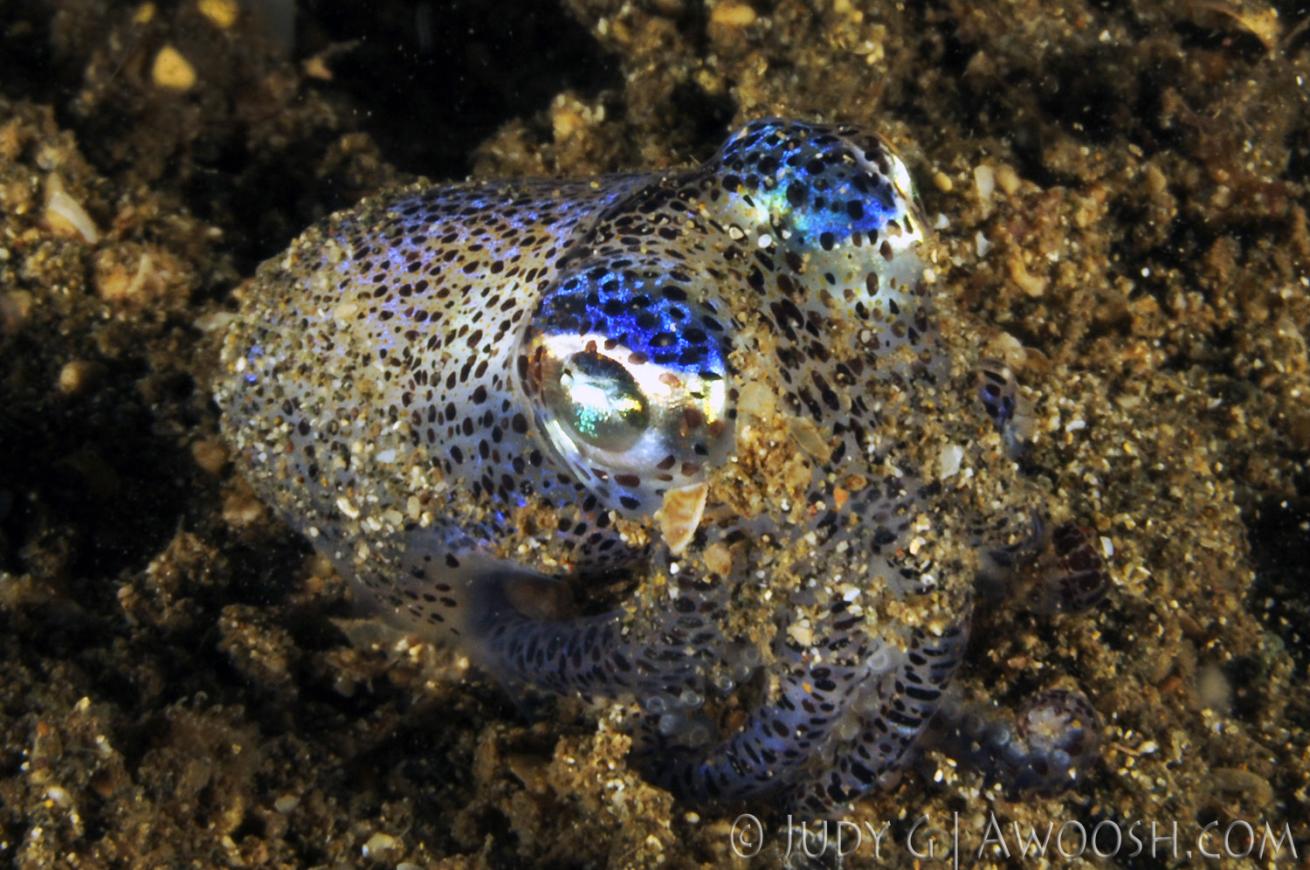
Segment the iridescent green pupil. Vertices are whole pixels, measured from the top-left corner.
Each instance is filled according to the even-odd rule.
[[[561,369],[557,387],[549,397],[556,413],[580,439],[603,450],[621,451],[635,443],[647,426],[648,416],[646,401],[631,374],[618,362],[594,352],[584,351],[570,356]]]

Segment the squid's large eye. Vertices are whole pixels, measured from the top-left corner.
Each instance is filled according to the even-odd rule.
[[[649,423],[649,413],[646,399],[629,371],[619,363],[596,352],[588,350],[573,354],[559,367],[557,377],[549,379],[545,387],[545,401],[556,416],[581,440],[599,449],[611,452],[621,452],[632,446],[642,435]]]

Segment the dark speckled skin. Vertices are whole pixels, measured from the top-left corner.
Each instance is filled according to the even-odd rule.
[[[1009,494],[1014,471],[1001,445],[1011,423],[1003,384],[960,403],[959,362],[943,349],[924,277],[926,234],[903,163],[877,138],[854,129],[766,119],[741,129],[709,162],[691,170],[575,181],[509,181],[409,188],[331,217],[261,268],[224,346],[225,375],[216,391],[241,467],[263,498],[404,625],[434,639],[455,639],[482,666],[506,681],[564,693],[635,699],[636,758],[651,777],[694,803],[770,801],[823,813],[871,789],[902,765],[936,712],[965,649],[973,577],[987,566],[1032,561],[1043,543],[1008,520],[998,537],[979,534],[981,511],[936,474],[937,456],[949,445],[963,445],[968,463],[995,467],[993,501]],[[637,595],[600,614],[575,615],[568,597],[598,575],[638,577]],[[604,416],[598,435],[577,402],[611,389],[623,392],[627,418]],[[676,537],[669,520],[684,501],[694,506],[686,539]],[[1078,587],[1087,599],[1098,568],[1080,554]],[[709,715],[744,705],[741,722],[724,730]],[[1012,515],[1028,516],[1026,495]]]

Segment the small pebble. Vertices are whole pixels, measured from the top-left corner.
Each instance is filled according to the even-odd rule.
[[[743,3],[728,2],[717,5],[711,13],[711,23],[718,25],[730,27],[743,27],[748,26],[756,20],[756,11],[751,7]]]
[[[997,185],[1008,195],[1014,195],[1019,189],[1021,181],[1013,168],[1006,164],[1003,164],[995,170],[995,180]]]
[[[398,845],[396,838],[387,834],[379,832],[372,835],[362,848],[363,857],[378,860],[383,859],[386,854],[395,850]]]
[[[729,548],[721,542],[716,542],[705,549],[703,557],[706,566],[711,572],[725,577],[729,575],[732,569],[733,561]]]
[[[787,627],[787,632],[792,641],[802,647],[809,647],[813,642],[813,633],[811,628],[808,624],[798,623],[794,623]]]
[[[995,187],[995,173],[990,166],[983,164],[974,168],[975,188],[980,201],[985,207],[989,207]]]
[[[189,90],[195,85],[197,78],[194,67],[173,45],[165,45],[156,55],[152,68],[152,78],[155,84],[164,89],[182,92]]]
[[[199,440],[193,443],[191,449],[193,459],[202,470],[214,477],[219,476],[228,459],[228,453],[220,440],[211,438]]]
[[[95,362],[84,360],[71,360],[61,368],[58,378],[57,385],[60,392],[69,397],[83,392],[95,382],[103,371],[103,366]]]
[[[1232,696],[1232,687],[1222,668],[1216,665],[1207,665],[1200,670],[1197,677],[1197,691],[1201,701],[1204,706],[1222,714],[1228,713],[1231,706]]]
[[[73,803],[72,799],[66,789],[58,785],[49,785],[46,793],[49,800],[62,809],[68,809]]]
[[[1154,164],[1148,164],[1145,171],[1145,179],[1148,191],[1155,196],[1161,195],[1167,191],[1168,183],[1167,179],[1163,172]]]
[[[14,290],[0,295],[0,334],[11,336],[17,333],[27,321],[32,310],[33,298],[30,292],[23,290]]]
[[[197,4],[198,11],[213,24],[217,27],[225,30],[231,28],[235,23],[239,14],[239,7],[236,0],[200,0]]]

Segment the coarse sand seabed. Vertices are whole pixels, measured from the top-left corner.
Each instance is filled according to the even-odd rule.
[[[1060,678],[1077,681],[1104,717],[1103,762],[1070,794],[1018,803],[937,755],[858,807],[856,821],[891,822],[881,863],[910,866],[906,836],[918,816],[948,828],[958,811],[969,860],[987,824],[1179,822],[1181,854],[1205,823],[1290,826],[1303,861],[1310,848],[1310,642],[1310,396],[1307,175],[1310,164],[1310,11],[1297,2],[862,2],[858,0],[570,0],[555,2],[302,4],[294,38],[232,0],[0,2],[0,863],[26,867],[335,866],[716,865],[732,861],[731,819],[693,813],[628,770],[616,712],[542,700],[521,705],[486,681],[449,679],[462,663],[424,645],[404,645],[352,610],[348,587],[261,506],[228,462],[209,393],[220,335],[242,281],[314,219],[410,176],[574,175],[691,163],[708,155],[731,126],[764,114],[859,122],[896,141],[919,182],[927,214],[944,216],[941,288],[994,332],[1035,401],[1037,474],[1113,547],[1114,590],[1095,613],[1050,619],[1000,608],[980,617],[961,683],[971,693],[1010,704]],[[785,837],[772,835],[761,860],[781,861]],[[1132,867],[1190,863],[1164,854]],[[850,866],[874,862],[868,844]]]

